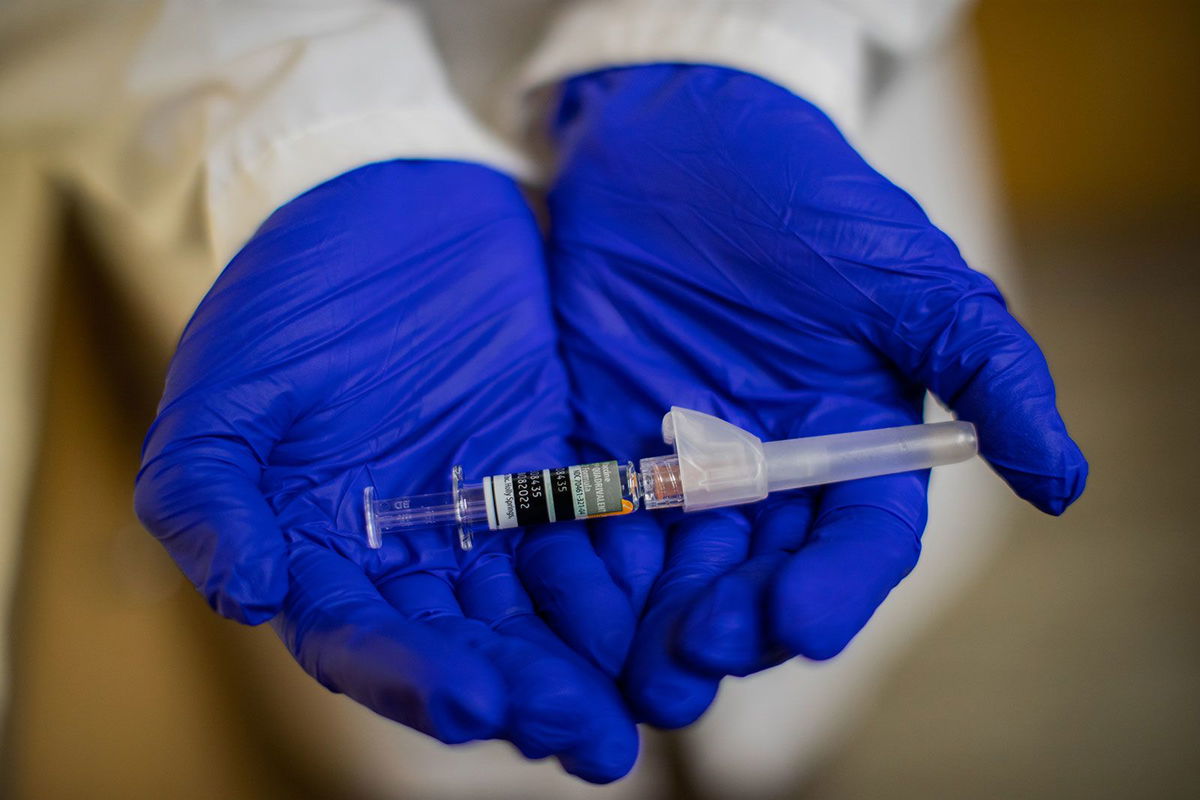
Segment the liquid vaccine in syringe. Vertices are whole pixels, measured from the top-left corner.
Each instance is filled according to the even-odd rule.
[[[381,548],[384,535],[443,524],[457,526],[460,548],[470,550],[476,531],[500,531],[561,521],[598,518],[673,507],[694,511],[756,502],[777,491],[926,468],[963,461],[975,455],[978,448],[974,426],[966,422],[935,423],[786,440],[765,443],[737,426],[703,413],[675,407],[663,418],[663,441],[676,447],[674,454],[643,458],[638,463],[607,461],[488,476],[478,483],[464,483],[462,467],[453,468],[450,492],[377,500],[373,486],[364,490],[364,514],[369,546]]]

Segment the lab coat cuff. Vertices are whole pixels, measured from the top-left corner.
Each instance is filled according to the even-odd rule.
[[[476,123],[465,111],[448,106],[384,109],[310,124],[290,136],[253,147],[231,145],[211,151],[206,161],[207,184],[206,193],[210,243],[217,267],[224,265],[240,250],[273,211],[308,190],[349,171],[371,163],[399,159],[462,161],[481,164],[526,181],[535,173],[526,157]]]
[[[539,119],[549,98],[544,89],[575,75],[607,68],[658,63],[702,64],[727,67],[758,75],[818,105],[846,131],[856,130],[861,120],[866,68],[866,43],[859,21],[835,7],[818,4],[757,5],[733,0],[610,0],[571,4],[553,21],[547,35],[521,71],[520,86],[531,101],[525,111],[529,119]]]

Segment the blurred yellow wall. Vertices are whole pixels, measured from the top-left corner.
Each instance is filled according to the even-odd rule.
[[[1197,199],[1200,183],[1200,3],[1195,0],[984,0],[974,15],[991,92],[997,151],[1010,201],[1018,214],[1092,217],[1155,212]]]

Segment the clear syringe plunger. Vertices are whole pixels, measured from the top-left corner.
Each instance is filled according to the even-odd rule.
[[[663,441],[675,445],[675,454],[644,458],[637,465],[612,461],[489,476],[479,483],[463,483],[461,466],[453,469],[450,492],[377,500],[372,486],[364,490],[364,512],[369,546],[381,548],[383,535],[422,527],[456,525],[460,548],[470,550],[476,530],[496,531],[563,520],[630,514],[642,504],[648,510],[677,507],[692,511],[757,502],[773,492],[951,464],[971,458],[979,450],[974,425],[959,421],[907,426],[762,443],[757,437],[729,423],[701,412],[675,407],[663,418]]]

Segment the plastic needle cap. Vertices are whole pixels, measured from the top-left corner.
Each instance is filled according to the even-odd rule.
[[[921,469],[964,461],[977,454],[978,444],[974,425],[961,421],[927,424],[776,441],[765,443],[741,428],[702,412],[673,407],[663,420],[663,440],[676,447],[686,512],[747,503],[765,498],[770,492]]]

